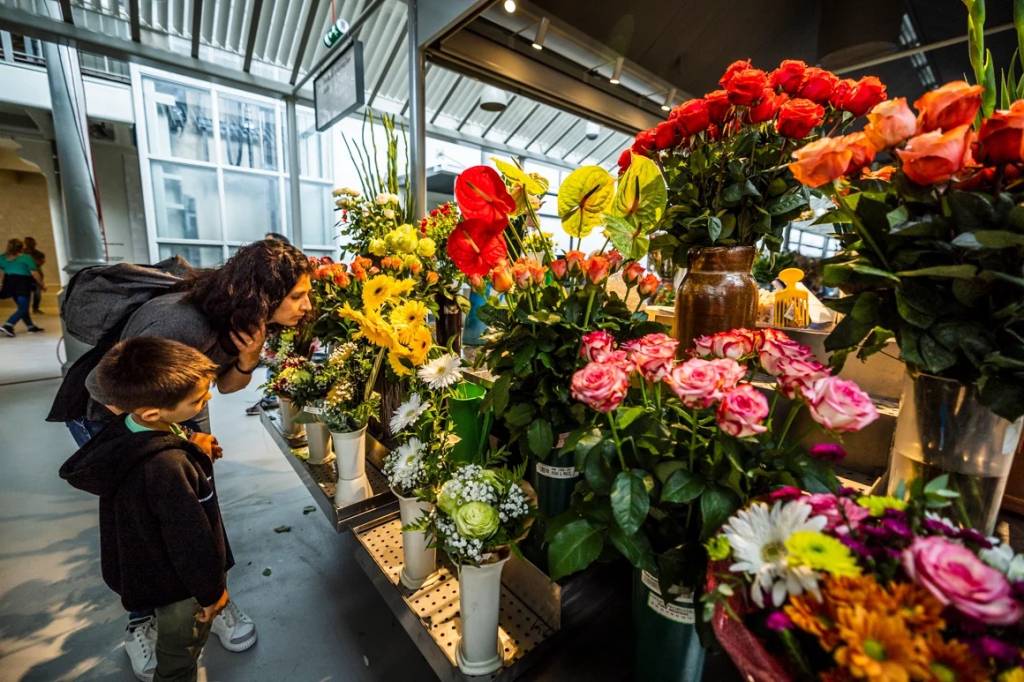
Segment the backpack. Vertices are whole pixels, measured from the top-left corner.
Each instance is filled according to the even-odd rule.
[[[64,291],[60,313],[65,333],[94,347],[80,357],[68,368],[46,420],[54,423],[78,419],[86,415],[90,397],[85,385],[86,379],[108,350],[119,341],[124,328],[136,310],[151,299],[166,293],[181,282],[193,269],[182,257],[176,256],[153,265],[119,264],[86,268],[73,276]]]

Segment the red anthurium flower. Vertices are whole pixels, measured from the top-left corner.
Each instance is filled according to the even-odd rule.
[[[502,234],[505,218],[500,221],[491,222],[471,219],[463,221],[454,229],[447,242],[447,253],[458,268],[467,275],[485,275],[508,255]]]
[[[469,219],[476,219],[490,223],[506,220],[508,215],[515,210],[516,205],[500,176],[494,169],[481,165],[466,169],[456,178],[454,190],[455,197],[463,216]]]

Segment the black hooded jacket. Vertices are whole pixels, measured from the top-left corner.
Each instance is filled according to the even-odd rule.
[[[102,575],[108,586],[120,595],[126,610],[141,610],[159,607],[195,596],[203,607],[215,603],[226,588],[226,571],[234,564],[223,528],[214,484],[212,462],[200,448],[170,433],[155,431],[133,433],[125,426],[123,418],[116,418],[61,466],[60,476],[73,486],[99,496],[101,556]]]

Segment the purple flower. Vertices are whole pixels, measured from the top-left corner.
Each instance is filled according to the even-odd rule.
[[[904,540],[908,540],[912,538],[913,534],[905,519],[891,518],[885,518],[882,522],[882,528],[889,533]]]
[[[992,658],[1003,663],[1013,665],[1020,659],[1020,653],[1017,647],[1011,644],[988,635],[984,635],[975,640],[971,643],[971,647],[975,654],[982,658]]]
[[[779,609],[770,613],[766,619],[766,627],[774,631],[779,632],[791,629],[794,625],[789,616]]]
[[[800,489],[793,486],[783,486],[774,490],[769,493],[769,498],[773,501],[783,500],[786,501],[802,497],[803,493]]]
[[[854,538],[849,535],[840,535],[839,540],[853,552],[858,555],[864,557],[871,557],[875,553],[866,544],[861,541]]]
[[[991,543],[987,538],[987,537],[975,529],[971,528],[960,528],[957,536],[962,540],[976,545],[984,549],[988,549],[992,547]]]
[[[922,525],[925,530],[934,535],[942,535],[948,537],[955,537],[958,533],[957,529],[946,520],[941,518],[926,516],[922,521]]]
[[[1011,583],[1011,586],[1013,590],[1015,595],[1020,601],[1024,601],[1024,580]]]
[[[815,459],[826,462],[835,463],[842,461],[848,454],[841,445],[833,443],[819,443],[812,446],[809,451],[810,456]]]

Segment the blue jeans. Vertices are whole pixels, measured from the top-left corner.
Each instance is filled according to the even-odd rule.
[[[5,326],[14,327],[18,321],[24,321],[27,327],[32,328],[34,325],[30,313],[30,294],[22,296],[15,296],[14,299],[17,309],[8,319]]]

